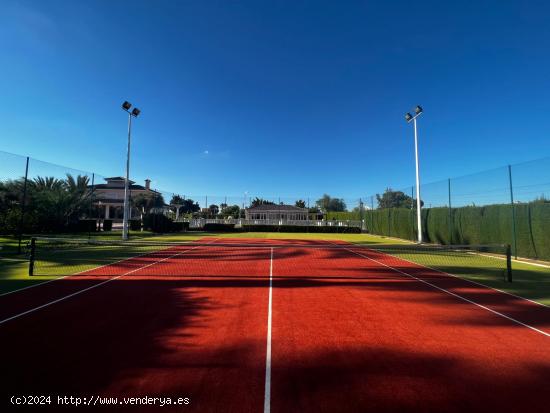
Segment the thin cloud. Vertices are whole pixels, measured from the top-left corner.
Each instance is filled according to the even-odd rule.
[[[226,150],[222,151],[212,151],[208,149],[206,149],[199,153],[201,158],[220,159],[224,159],[229,157],[230,155],[229,151]]]

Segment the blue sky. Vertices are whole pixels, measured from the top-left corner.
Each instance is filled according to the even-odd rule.
[[[547,23],[550,5],[534,1],[418,2],[226,1],[2,1],[0,23],[0,149],[107,175],[124,174],[126,119],[119,105],[127,99],[143,110],[133,127],[132,178],[139,181],[150,176],[156,187],[184,194],[240,195],[245,191],[266,196],[316,196],[323,193],[350,198],[376,193],[388,186],[401,189],[414,181],[413,129],[403,119],[404,113],[420,103],[426,111],[419,121],[422,181],[429,182],[549,155],[550,27]]]

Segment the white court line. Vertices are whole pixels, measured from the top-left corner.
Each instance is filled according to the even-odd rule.
[[[70,276],[63,276],[48,280],[47,280],[28,286],[17,289],[0,294],[0,297],[15,293],[17,292],[26,290],[32,288],[49,283],[55,281],[65,278]],[[16,281],[18,280],[13,280]]]
[[[545,268],[550,268],[550,265],[543,264],[530,262],[512,258],[511,261],[514,262],[527,265]],[[505,260],[508,258],[479,253],[474,253],[474,254],[482,256],[489,257],[501,260]]]
[[[268,413],[270,412],[271,368],[271,350],[272,328],[272,292],[273,270],[273,262],[274,248],[271,246],[270,268],[269,289],[268,309],[267,332],[266,362],[265,386],[264,405],[264,413]]]
[[[109,279],[93,285],[65,296],[30,309],[7,318],[0,321],[0,325],[23,316],[34,312],[70,298],[110,282],[117,279],[121,278],[123,276],[131,274],[145,268],[151,267],[153,265],[161,263],[169,259],[201,247],[202,246],[197,246],[184,251],[182,251],[165,258],[146,265]],[[216,241],[218,239],[214,239],[212,243]]]
[[[75,296],[84,292],[100,286],[104,284],[119,278],[125,274],[112,278],[111,278],[100,283],[91,286],[60,298],[30,309],[7,318],[0,321],[0,325],[23,316],[34,312],[54,304],[65,300],[71,297]]]
[[[81,271],[70,275],[61,276],[53,279],[48,280],[28,286],[17,289],[0,294],[0,297],[15,293],[21,291],[22,291],[59,280],[76,275],[80,275],[89,272],[94,271],[98,269],[117,264],[121,262],[133,259],[147,255],[153,254],[160,251],[156,251],[152,252],[147,252],[128,258],[124,258],[120,260],[107,264],[102,265],[86,270]]]
[[[367,259],[401,274],[405,275],[416,280],[432,287],[443,292],[467,302],[490,312],[501,317],[530,329],[543,335],[550,338],[550,334],[544,331],[536,328],[513,318],[490,308],[459,295],[436,285],[427,281],[393,267],[392,267],[377,260],[355,251],[349,248],[344,248],[357,255]]]
[[[446,275],[455,278],[489,289],[508,295],[512,296],[519,299],[524,300],[543,307],[549,308],[549,306],[543,303],[538,302],[500,289],[483,284],[479,282],[450,273],[428,266],[421,264],[390,254],[378,249],[374,248],[367,248],[369,249],[404,261],[436,272],[440,274]],[[481,254],[473,253],[473,255],[479,255],[491,258],[500,259],[502,258]]]

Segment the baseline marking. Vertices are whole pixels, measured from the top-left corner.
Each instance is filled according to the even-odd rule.
[[[269,281],[268,308],[267,333],[266,358],[265,390],[264,403],[264,413],[270,413],[270,400],[271,378],[271,349],[272,327],[272,296],[273,266],[273,262],[274,248],[271,246],[270,267]]]
[[[497,311],[457,294],[436,285],[427,281],[393,267],[377,260],[355,251],[349,248],[344,248],[347,250],[357,255],[367,259],[401,274],[407,276],[432,287],[443,292],[467,302],[481,308],[515,323],[523,326],[541,334],[547,337],[550,337],[550,333],[544,331],[515,319],[507,315]]]

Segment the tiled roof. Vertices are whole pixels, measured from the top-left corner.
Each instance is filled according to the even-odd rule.
[[[125,186],[121,186],[106,184],[97,184],[93,186],[96,189],[114,189],[123,190]],[[147,190],[144,186],[135,184],[133,184],[128,187],[132,190]],[[153,192],[157,192],[155,191],[150,189],[149,191]],[[93,187],[91,186],[93,185],[88,185],[89,188]]]
[[[263,204],[258,206],[247,208],[248,212],[272,211],[289,211],[302,212],[306,212],[307,210],[306,208],[302,208],[290,205],[277,205],[267,204]]]
[[[120,176],[116,177],[109,177],[103,179],[106,181],[125,181],[125,178]],[[136,181],[129,180],[129,182],[133,184]]]

